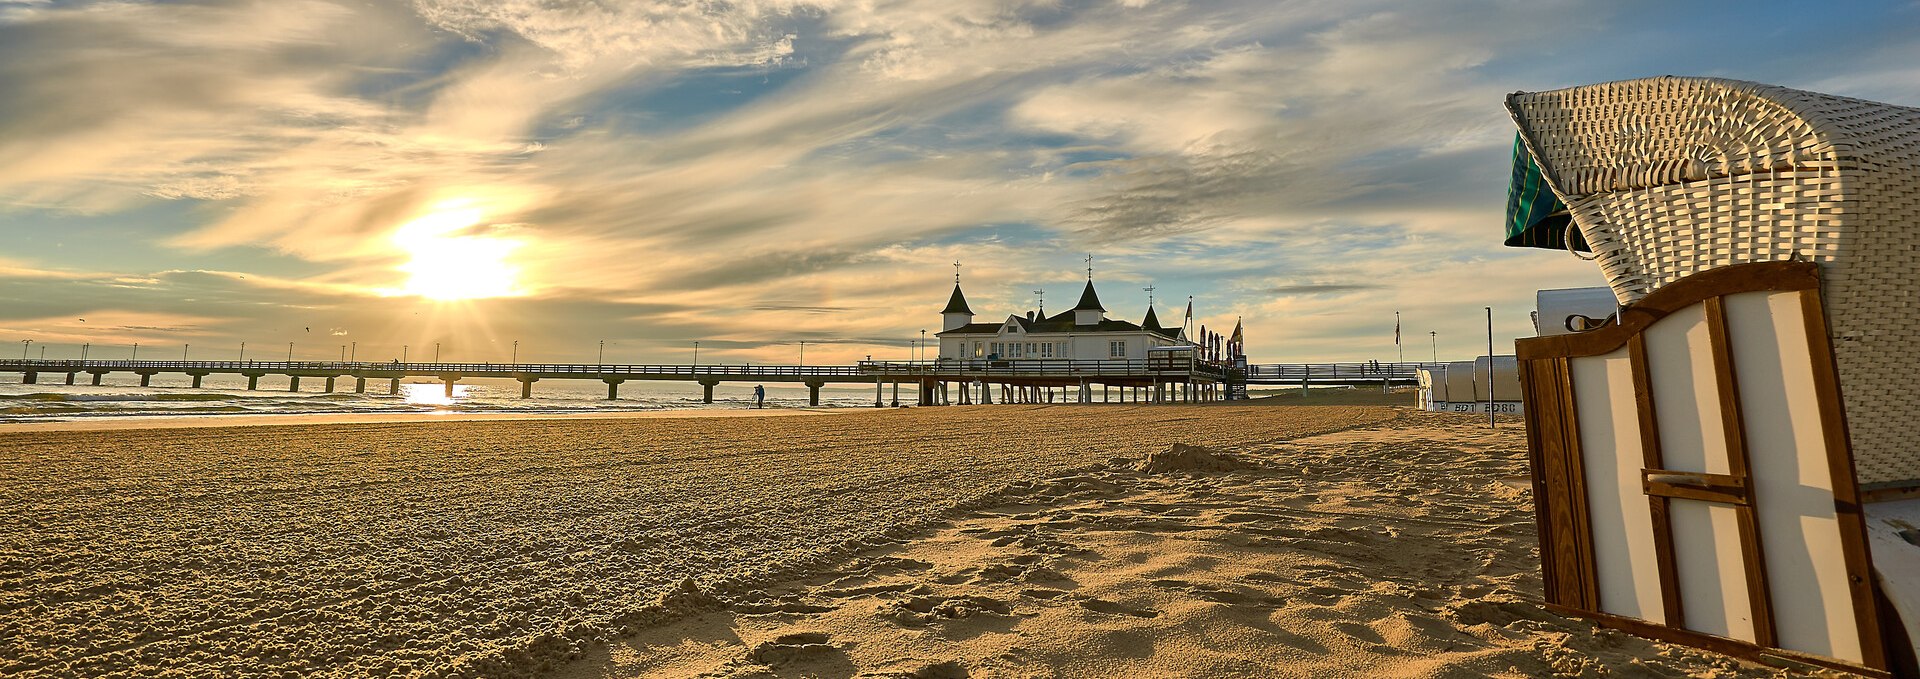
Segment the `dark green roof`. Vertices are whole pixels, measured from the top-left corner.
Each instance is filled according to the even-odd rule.
[[[960,313],[973,315],[965,300],[961,290],[960,285],[956,283],[949,301],[942,313]]]
[[[1570,217],[1566,207],[1545,182],[1541,169],[1516,133],[1506,216],[1506,237],[1504,244],[1511,247],[1526,247],[1561,250],[1568,249],[1567,237]],[[1576,229],[1571,231],[1573,249],[1585,252],[1589,249],[1582,235]]]
[[[1090,310],[1105,311],[1098,298],[1091,280],[1089,280],[1085,287],[1078,303],[1074,308],[1073,311]]]
[[[1151,305],[1140,327],[1148,330],[1159,331],[1163,329],[1158,319],[1155,311]]]

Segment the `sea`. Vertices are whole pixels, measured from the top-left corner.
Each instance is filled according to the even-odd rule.
[[[191,377],[181,374],[157,374],[145,388],[132,373],[107,374],[101,386],[91,386],[89,374],[79,373],[76,385],[64,385],[65,373],[40,373],[38,384],[19,384],[20,373],[0,373],[0,431],[9,423],[75,420],[86,418],[216,417],[236,415],[391,413],[581,413],[623,411],[741,409],[753,407],[753,382],[727,382],[716,387],[713,404],[702,403],[702,388],[696,383],[633,380],[621,384],[617,400],[606,400],[606,385],[596,380],[545,379],[534,384],[532,399],[520,399],[520,383],[509,379],[468,378],[458,382],[449,398],[442,382],[428,378],[404,379],[397,394],[388,394],[388,380],[368,380],[366,393],[354,393],[354,379],[338,378],[333,393],[324,393],[324,378],[302,378],[299,392],[289,391],[289,378],[271,375],[261,378],[257,391],[248,391],[243,375],[208,375],[199,389],[191,386]],[[873,387],[829,385],[821,389],[821,408],[873,407]],[[796,383],[764,382],[767,408],[808,408],[806,386]],[[902,385],[902,403],[911,401],[912,385]]]

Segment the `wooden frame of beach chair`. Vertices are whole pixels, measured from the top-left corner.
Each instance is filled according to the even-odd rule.
[[[1547,606],[1637,634],[1780,664],[1800,663],[1886,678],[1911,651],[1906,632],[1877,596],[1861,501],[1820,290],[1820,267],[1808,262],[1768,262],[1711,269],[1669,284],[1623,308],[1618,324],[1585,333],[1518,340]]]
[[[1659,77],[1511,95],[1506,100],[1521,142],[1566,210],[1620,302],[1629,303],[1693,273],[1745,262],[1794,260],[1820,262],[1839,379],[1845,385],[1850,435],[1861,479],[1869,491],[1915,487],[1920,471],[1920,407],[1920,339],[1909,313],[1920,298],[1920,110],[1742,81],[1705,78]]]

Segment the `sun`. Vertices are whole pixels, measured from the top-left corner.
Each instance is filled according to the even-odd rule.
[[[392,242],[409,256],[409,261],[397,268],[408,277],[397,293],[445,301],[520,295],[517,285],[519,270],[508,261],[508,256],[521,245],[519,241],[474,231],[474,227],[482,222],[484,214],[480,209],[444,203],[434,211],[402,226],[392,236]]]

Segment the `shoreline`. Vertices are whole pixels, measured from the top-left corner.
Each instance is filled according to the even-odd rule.
[[[64,420],[0,423],[0,436],[12,433],[68,432],[315,425],[546,420],[665,419],[694,418],[779,417],[845,414],[873,410],[869,408],[821,408],[707,409],[678,409],[582,412],[401,412],[252,414],[242,415],[129,415],[84,417]]]

